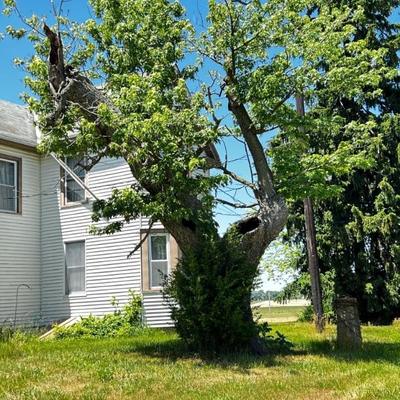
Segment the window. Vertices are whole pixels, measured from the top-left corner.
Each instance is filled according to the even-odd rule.
[[[82,202],[86,200],[86,192],[69,174],[64,171],[64,184],[63,191],[64,197],[63,204],[74,203]],[[65,162],[70,169],[80,178],[82,182],[85,182],[86,176],[86,171],[83,165],[84,161],[83,159],[73,158],[67,158]]]
[[[169,271],[169,259],[168,255],[169,251],[168,246],[168,234],[151,234],[149,237],[149,262],[150,284],[150,289],[157,289],[161,288],[164,278],[168,275]]]
[[[78,241],[80,242],[65,243],[65,254],[66,276],[66,294],[70,294],[83,293],[85,292],[85,241]]]
[[[19,202],[21,189],[21,178],[19,177],[21,160],[16,158],[0,155],[0,212],[15,213],[20,212],[20,206]]]
[[[164,277],[169,274],[174,270],[180,257],[181,257],[179,248],[174,237],[163,228],[159,229],[156,228],[151,230],[143,229],[142,228],[140,237],[142,241],[141,252],[141,273],[142,288],[143,292],[157,292],[161,290]]]

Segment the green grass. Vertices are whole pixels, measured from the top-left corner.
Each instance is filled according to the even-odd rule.
[[[334,328],[330,326],[324,335],[317,335],[310,324],[291,323],[272,326],[288,336],[295,345],[294,354],[258,358],[243,354],[212,361],[203,360],[185,353],[181,343],[173,332],[148,331],[138,337],[100,340],[70,340],[41,342],[34,340],[0,343],[0,399],[35,399],[40,400],[93,399],[177,399],[181,400],[192,399],[226,400],[233,399],[308,399],[326,400],[331,399],[400,399],[400,325],[389,327],[364,327],[363,332],[365,341],[363,350],[355,353],[347,353],[336,350],[333,343]]]
[[[284,306],[280,307],[270,307],[272,308],[265,307],[257,309],[257,313],[259,314],[262,319],[266,319],[271,318],[271,319],[282,318],[282,319],[287,318],[297,318],[301,312],[306,307],[302,306]]]

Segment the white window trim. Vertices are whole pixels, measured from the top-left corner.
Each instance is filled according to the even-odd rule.
[[[170,240],[169,233],[150,233],[148,237],[148,258],[149,282],[149,286],[150,290],[161,290],[163,286],[153,286],[152,279],[152,260],[153,262],[152,257],[151,238],[157,236],[165,236],[166,238],[166,244],[167,250],[166,248],[167,259],[165,260],[154,260],[157,261],[167,261],[167,275],[169,275],[171,271],[170,249]]]
[[[15,189],[14,190],[15,196],[14,209],[13,211],[2,209],[0,207],[0,212],[2,213],[13,214],[17,214],[18,212],[18,197],[19,199],[18,190],[18,184],[19,186],[18,179],[18,163],[17,161],[3,158],[0,158],[0,161],[10,163],[14,165],[14,186],[7,185],[3,184],[0,184],[0,186],[6,187]]]
[[[82,238],[77,238],[77,239],[65,241],[64,244],[64,290],[63,288],[64,293],[64,297],[70,298],[75,297],[85,297],[86,295],[87,273],[87,254],[86,239]],[[85,290],[79,292],[67,293],[67,281],[68,283],[67,275],[67,271],[66,254],[66,250],[67,244],[79,243],[83,242],[84,244],[85,253],[84,262],[84,286]],[[71,267],[74,268],[81,268],[81,266],[77,266],[75,267]]]

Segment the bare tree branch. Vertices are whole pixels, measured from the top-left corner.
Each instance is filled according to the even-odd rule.
[[[150,220],[150,224],[149,225],[148,230],[143,237],[135,247],[129,254],[127,257],[128,259],[132,257],[142,246],[145,242],[150,234],[151,234],[151,230],[154,224],[154,220]]]
[[[257,203],[249,204],[233,203],[224,199],[216,198],[216,201],[220,203],[234,208],[241,209],[250,209],[255,207],[259,204]]]

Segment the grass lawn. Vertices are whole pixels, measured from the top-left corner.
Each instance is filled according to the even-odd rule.
[[[311,324],[290,323],[273,326],[288,337],[295,345],[294,354],[256,358],[246,355],[228,357],[211,362],[187,355],[173,332],[149,331],[135,338],[98,340],[30,341],[17,341],[0,344],[0,399],[55,399],[123,399],[208,399],[212,400],[245,399],[269,399],[274,400],[309,399],[400,399],[400,325],[389,327],[365,327],[363,331],[365,342],[363,350],[352,355],[336,351],[332,343],[334,328],[330,326],[322,337],[315,334]]]
[[[284,306],[280,307],[273,307],[269,308],[269,307],[257,308],[257,314],[259,314],[262,319],[269,319],[273,321],[277,318],[283,318],[281,319],[292,318],[298,318],[300,312],[304,310],[305,306]]]

